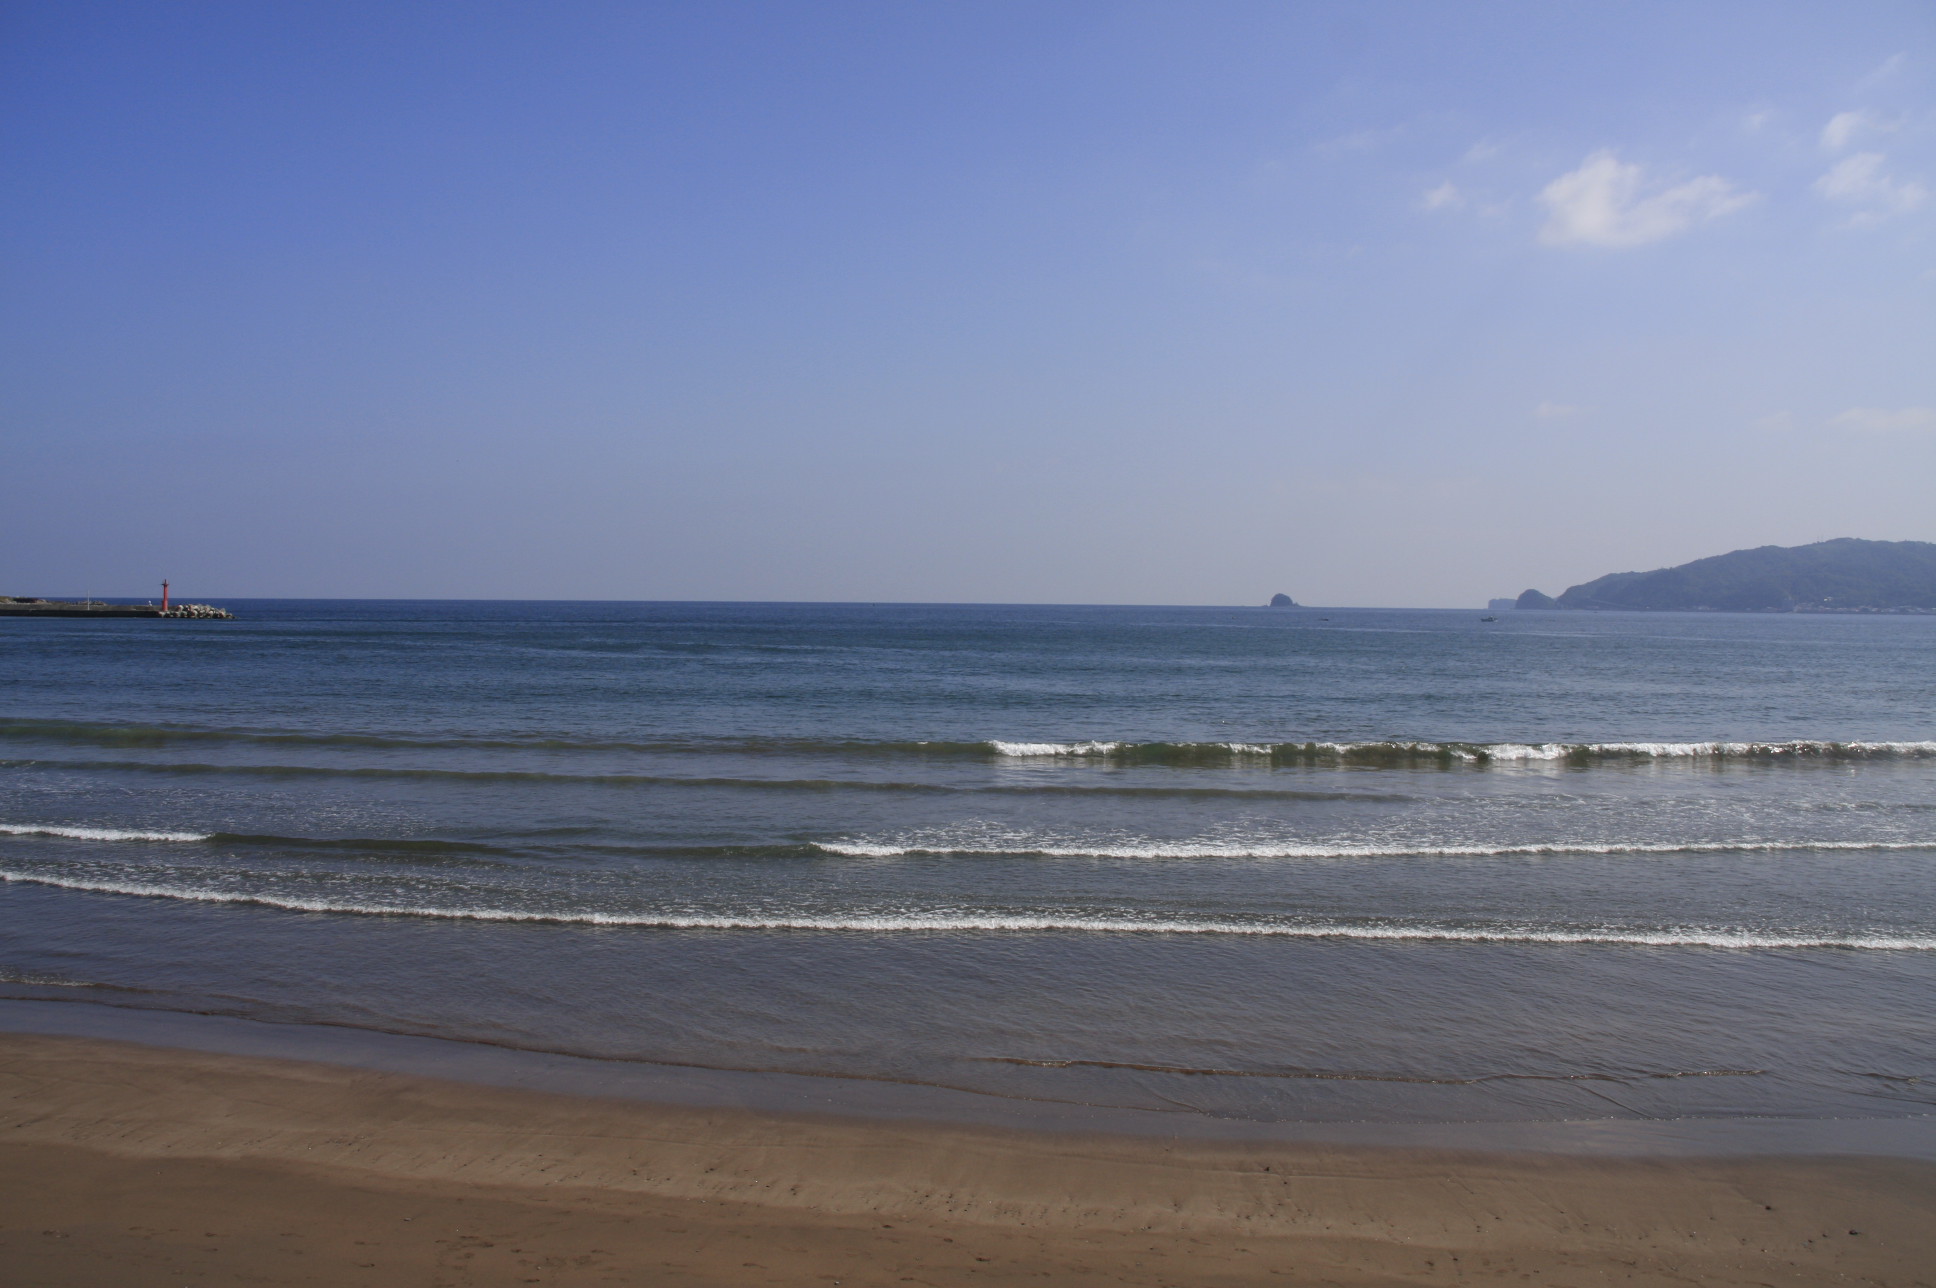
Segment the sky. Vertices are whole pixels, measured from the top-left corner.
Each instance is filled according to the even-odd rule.
[[[1748,547],[1842,537],[1936,541],[1936,5],[1914,2],[1403,3],[579,2],[0,1],[0,594],[180,596],[1132,603],[1459,606]]]

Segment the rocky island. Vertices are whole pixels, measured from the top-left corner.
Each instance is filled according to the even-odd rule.
[[[1667,611],[1899,613],[1936,613],[1936,543],[1912,541],[1895,542],[1842,538],[1795,547],[1767,546],[1745,549],[1648,572],[1613,573],[1570,588],[1556,598],[1529,588],[1514,601],[1517,609],[1555,609]]]

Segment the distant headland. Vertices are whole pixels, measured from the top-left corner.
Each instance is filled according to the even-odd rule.
[[[1909,541],[1895,542],[1842,538],[1796,547],[1767,546],[1740,550],[1648,572],[1613,573],[1570,588],[1556,598],[1530,588],[1513,601],[1516,609],[1936,614],[1936,543]]]

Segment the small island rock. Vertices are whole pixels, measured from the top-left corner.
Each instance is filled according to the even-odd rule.
[[[1268,606],[1272,608],[1286,608],[1297,607],[1296,603],[1287,594],[1277,593],[1271,597]]]

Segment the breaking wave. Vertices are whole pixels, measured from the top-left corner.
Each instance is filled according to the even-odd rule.
[[[1350,764],[1574,762],[1700,759],[1805,760],[1894,759],[1936,757],[1936,741],[1864,741],[1804,740],[1765,742],[1673,742],[1545,743],[1382,740],[1364,741],[1138,743],[1102,741],[1060,742],[989,742],[997,756],[1017,758],[1074,758],[1140,763],[1192,764],[1218,760],[1296,764]]]
[[[611,753],[949,759],[995,761],[1072,759],[1090,762],[1187,766],[1242,765],[1470,765],[1557,762],[1583,765],[1602,762],[1707,759],[1785,761],[1936,758],[1936,741],[1887,741],[1812,739],[1777,741],[1492,742],[1443,740],[1262,740],[1176,741],[1003,739],[965,740],[890,740],[744,737],[707,739],[632,740],[470,736],[429,737],[382,733],[322,734],[295,731],[108,724],[51,720],[0,720],[0,739],[45,743],[148,748],[176,745],[248,744],[297,747]]]
[[[1185,860],[1532,857],[1570,855],[1664,855],[1694,853],[1892,852],[1936,850],[1936,838],[1912,840],[1789,840],[1755,839],[1636,842],[1573,840],[1512,844],[1391,842],[1369,843],[1215,840],[1045,841],[1025,835],[974,842],[937,839],[875,840],[859,839],[749,844],[645,844],[575,839],[572,849],[640,856],[791,858],[825,855],[874,859],[909,857],[1011,857]],[[0,824],[0,836],[44,837],[102,842],[200,843],[319,850],[436,855],[503,855],[518,850],[482,842],[427,838],[325,837],[32,824]]]
[[[204,833],[35,825],[0,825],[0,835],[35,836],[113,842],[207,843],[217,845],[387,854],[396,853],[412,856],[544,854],[560,829],[553,829],[523,847],[433,838],[328,837],[218,832]],[[688,858],[799,858],[824,853],[808,843],[722,844],[679,843],[669,844],[607,842],[574,839],[568,843],[576,851],[640,857],[674,856]],[[582,829],[562,829],[568,835]]]
[[[181,831],[33,824],[0,824],[0,835],[45,837],[110,842],[222,843],[241,845],[266,845],[295,848],[362,851],[373,850],[420,854],[498,852],[502,848],[475,842],[412,838],[341,838],[217,832],[206,833]]]
[[[104,841],[198,842],[213,839],[212,834],[169,831],[30,824],[24,825],[0,824],[0,835],[59,837],[73,839]]]
[[[896,912],[790,916],[474,908],[340,901],[265,893],[169,887],[149,883],[82,879],[0,869],[0,881],[117,895],[260,907],[309,913],[686,930],[905,933],[1029,932],[1226,935],[1343,941],[1434,942],[1758,949],[1936,950],[1936,936],[1863,934],[1833,935],[1692,927],[1637,929],[1613,927],[1555,928],[1503,926],[1365,925],[1167,918],[1083,917],[947,912]]]
[[[1885,851],[1936,850],[1936,841],[1743,841],[1638,843],[1590,841],[1492,845],[1377,845],[1216,843],[1199,841],[1041,845],[1023,841],[1010,846],[905,843],[901,844],[860,841],[813,842],[814,848],[848,857],[959,856],[984,855],[1130,859],[1315,859],[1393,857],[1493,857],[1592,854],[1762,853],[1816,851]]]

